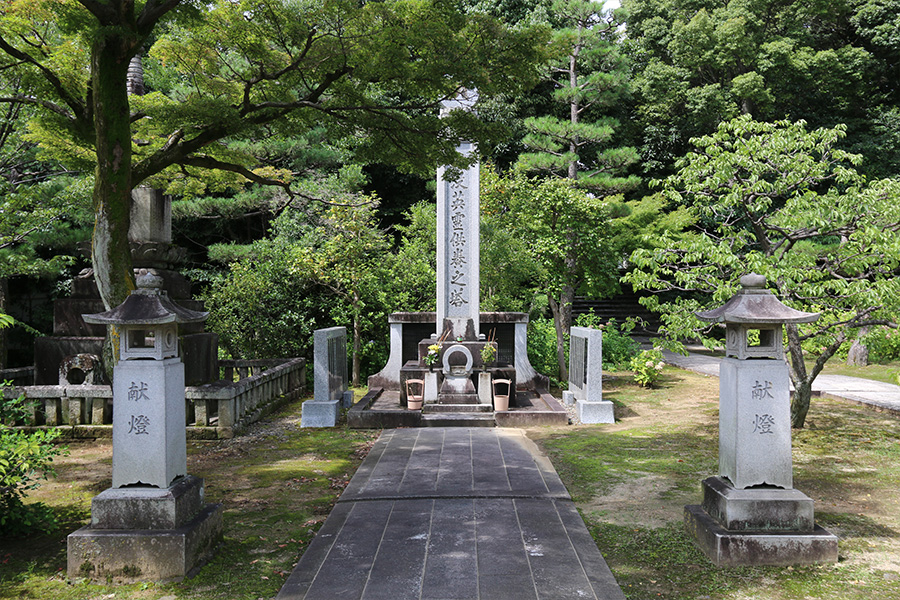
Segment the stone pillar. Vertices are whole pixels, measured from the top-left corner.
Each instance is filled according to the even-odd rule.
[[[448,340],[475,340],[479,339],[480,234],[479,189],[479,167],[477,163],[461,171],[441,166],[437,174],[437,309],[436,335],[440,337],[449,331]],[[477,98],[473,93],[452,102],[445,102],[442,113],[456,109],[470,110]],[[476,151],[473,144],[465,142],[457,146],[457,151],[468,158]]]
[[[301,427],[332,427],[336,425],[341,407],[349,408],[352,403],[352,391],[348,391],[347,358],[346,348],[347,336],[346,327],[332,327],[314,331],[314,398],[302,404]]]
[[[573,394],[579,419],[583,423],[615,423],[613,402],[603,400],[602,393],[602,330],[583,327],[572,327],[570,331],[570,354],[568,387]]]

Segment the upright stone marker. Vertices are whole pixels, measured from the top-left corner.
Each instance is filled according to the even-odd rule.
[[[685,507],[685,524],[706,555],[719,566],[800,564],[837,561],[837,538],[814,523],[813,500],[792,487],[791,431],[788,368],[784,360],[782,324],[814,322],[820,315],[797,311],[781,304],[766,287],[765,277],[751,274],[741,278],[742,290],[722,307],[696,315],[703,320],[724,323],[726,327],[726,356],[720,367],[719,476],[703,480],[704,504]]]
[[[348,408],[352,405],[353,393],[348,387],[347,352],[346,353],[347,338],[346,327],[332,327],[314,331],[314,396],[312,400],[308,400],[302,404],[301,427],[332,427],[336,425],[341,407]]]
[[[436,333],[439,337],[449,330],[449,340],[477,340],[479,336],[479,286],[480,258],[479,165],[476,163],[461,172],[457,178],[450,177],[446,166],[439,167],[437,174],[437,316]],[[477,98],[476,92],[465,92],[457,100],[445,102],[442,109],[442,114],[455,109],[471,110]],[[468,158],[475,150],[473,144],[465,142],[456,147],[458,152]]]
[[[610,401],[604,401],[602,395],[602,330],[575,326],[570,329],[570,354],[568,386],[576,402],[577,413],[580,421],[587,424],[600,423],[614,423],[614,404]]]
[[[162,290],[163,279],[149,271],[137,278],[138,289],[119,306],[103,313],[84,316],[85,322],[118,326],[120,333],[120,360],[114,370],[113,400],[114,404],[112,486],[92,500],[91,525],[68,535],[68,574],[69,578],[116,579],[131,581],[162,581],[182,579],[210,555],[222,537],[221,505],[204,505],[203,480],[187,475],[185,418],[184,366],[178,355],[178,323],[197,323],[206,319],[207,313],[188,310],[173,303]]]

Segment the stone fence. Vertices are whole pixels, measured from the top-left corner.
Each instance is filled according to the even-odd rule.
[[[231,438],[247,426],[287,402],[300,398],[306,387],[306,361],[300,357],[295,359],[219,361],[221,380],[209,384],[185,387],[187,437],[193,439]],[[69,437],[110,437],[112,427],[112,389],[109,385],[76,385],[16,386],[5,389],[4,396],[9,399],[24,394],[26,399],[32,400],[27,421],[23,426],[56,427],[66,429]]]

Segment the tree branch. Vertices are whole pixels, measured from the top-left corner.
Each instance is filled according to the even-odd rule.
[[[72,115],[64,115],[68,118],[77,120],[85,115],[85,105],[68,93],[65,87],[55,73],[28,54],[21,51],[10,44],[0,35],[0,50],[12,57],[25,63],[30,64],[37,68],[45,77],[63,101],[72,111]]]
[[[148,35],[162,17],[181,3],[181,0],[148,0],[140,14],[137,18],[137,26],[138,32],[142,35]]]
[[[229,163],[207,156],[192,156],[184,159],[178,164],[209,169],[226,171],[236,173],[253,182],[263,185],[275,186],[283,189],[290,199],[287,203],[273,213],[277,216],[298,197],[331,206],[356,207],[368,205],[371,201],[359,203],[336,203],[312,196],[293,190],[288,182],[262,176],[240,165]]]
[[[32,96],[19,95],[11,97],[0,97],[0,103],[21,104],[27,104],[39,106],[70,120],[75,120],[74,115],[66,109],[50,101],[42,100]]]

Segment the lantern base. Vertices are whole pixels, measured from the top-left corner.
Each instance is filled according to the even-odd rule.
[[[700,506],[690,505],[685,507],[684,519],[686,528],[705,555],[717,566],[752,566],[773,565],[780,566],[836,562],[838,558],[838,538],[818,525],[811,532],[732,532],[725,529],[709,516]]]
[[[120,489],[110,488],[92,500],[92,524],[70,534],[67,539],[68,557],[67,574],[69,579],[113,580],[119,582],[178,581],[188,577],[211,557],[222,536],[222,504],[203,504],[203,479],[188,476],[177,480],[168,488],[135,487]]]
[[[730,531],[811,531],[815,528],[813,500],[798,490],[765,486],[743,489],[735,489],[726,479],[719,477],[710,477],[702,482],[704,498],[702,506],[703,510],[726,529]]]
[[[702,506],[686,505],[684,515],[686,528],[709,559],[719,566],[789,565],[837,561],[838,555],[838,538],[814,523],[813,501],[798,490],[777,488],[766,486],[736,490],[725,478],[712,477],[703,481],[704,500]]]

